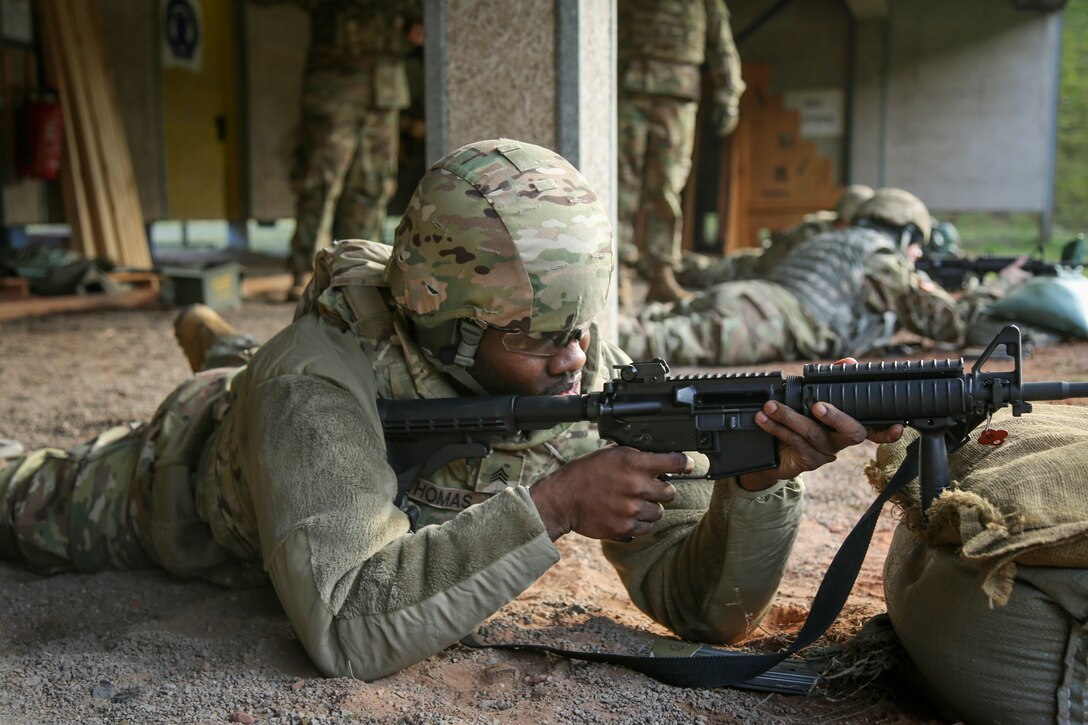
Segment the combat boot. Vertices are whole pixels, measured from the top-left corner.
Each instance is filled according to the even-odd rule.
[[[692,293],[684,289],[676,280],[674,271],[671,266],[662,264],[654,268],[646,298],[648,302],[677,302],[691,297]]]
[[[175,336],[194,372],[204,369],[207,354],[218,339],[230,337],[239,337],[238,331],[210,307],[202,304],[194,304],[183,308],[176,318],[174,324]]]

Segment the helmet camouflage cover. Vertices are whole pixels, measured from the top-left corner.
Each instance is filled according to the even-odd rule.
[[[605,305],[612,271],[611,227],[608,215],[587,182],[571,164],[555,152],[527,143],[503,139],[466,144],[432,166],[423,176],[398,227],[386,275],[394,301],[414,323],[418,340],[433,353],[440,347],[458,343],[461,320],[471,320],[481,327],[489,326],[530,333],[561,332],[590,321]]]
[[[932,221],[929,211],[922,201],[909,192],[896,188],[884,188],[879,190],[868,200],[862,203],[855,216],[855,220],[870,219],[894,227],[904,227],[913,224],[922,237],[921,241],[925,243],[930,237]]]
[[[859,184],[847,186],[836,205],[836,212],[839,219],[848,222],[852,220],[860,205],[872,197],[875,192],[871,187]]]

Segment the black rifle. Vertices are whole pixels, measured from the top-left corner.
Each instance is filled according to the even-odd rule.
[[[849,533],[831,563],[802,628],[790,646],[776,653],[754,654],[730,653],[722,657],[645,656],[567,650],[540,644],[513,643],[483,644],[470,635],[461,641],[468,646],[546,652],[584,660],[624,665],[671,685],[686,687],[737,687],[788,692],[808,691],[812,678],[784,686],[783,679],[798,678],[785,658],[815,641],[834,622],[856,580],[883,505],[918,474],[923,510],[949,483],[948,453],[966,442],[971,431],[1008,404],[1016,416],[1032,411],[1030,401],[1088,397],[1088,382],[1022,382],[1021,331],[1009,325],[998,334],[968,373],[961,359],[805,366],[802,376],[785,376],[778,372],[668,377],[668,366],[662,359],[619,366],[619,377],[606,384],[602,392],[573,397],[504,396],[438,400],[378,401],[391,462],[398,475],[400,505],[419,475],[427,475],[457,458],[487,456],[493,440],[572,421],[595,420],[601,437],[645,451],[700,451],[711,460],[707,478],[719,478],[778,466],[777,440],[757,427],[753,418],[767,400],[775,400],[809,416],[816,402],[829,402],[868,426],[884,426],[899,422],[917,429],[922,436],[909,447],[904,464]],[[1013,363],[1011,372],[987,372],[982,369],[1000,345]]]
[[[400,505],[420,475],[428,475],[455,459],[487,457],[495,440],[575,421],[595,421],[600,437],[647,452],[697,451],[706,455],[710,463],[706,478],[715,479],[778,467],[777,439],[756,426],[755,416],[766,401],[775,400],[809,417],[816,402],[828,402],[867,426],[884,427],[898,422],[920,431],[919,465],[923,513],[949,482],[948,453],[966,442],[970,433],[998,409],[1010,405],[1015,416],[1032,411],[1030,402],[1088,396],[1088,382],[1022,382],[1021,330],[1011,325],[1001,330],[967,373],[962,359],[806,365],[800,377],[779,372],[702,375],[669,377],[665,361],[635,362],[619,367],[619,376],[604,385],[602,392],[571,396],[488,396],[464,398],[378,401],[390,462],[398,475]],[[1012,371],[988,372],[982,369],[999,345],[1013,362]]]
[[[949,291],[958,291],[963,289],[969,276],[981,277],[990,272],[996,273],[1016,262],[1021,257],[1013,256],[985,256],[973,258],[950,256],[923,256],[915,262],[915,268],[919,271],[924,272],[943,288]],[[1028,258],[1022,266],[1023,270],[1037,276],[1055,276],[1060,268],[1072,268],[1080,265],[1063,262],[1047,262],[1034,258]]]

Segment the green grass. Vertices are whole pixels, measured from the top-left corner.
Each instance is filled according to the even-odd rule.
[[[1069,2],[1063,11],[1062,56],[1058,126],[1054,210],[1056,223],[1072,228],[1088,229],[1088,2]],[[1061,240],[1061,236],[1055,234],[1055,240]]]
[[[961,236],[961,246],[968,255],[1016,255],[1023,254],[1036,255],[1039,247],[1039,226],[1038,215],[1033,213],[961,213],[941,216],[942,220],[950,221],[956,226]],[[1045,246],[1044,257],[1049,260],[1056,260],[1060,255],[1061,247],[1083,230],[1088,230],[1088,225],[1082,229],[1055,223],[1052,232],[1052,241]]]

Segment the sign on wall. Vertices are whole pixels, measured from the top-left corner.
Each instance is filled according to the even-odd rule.
[[[800,135],[804,139],[833,138],[841,137],[844,131],[843,112],[843,91],[839,89],[788,91],[784,93],[784,104],[786,108],[798,111],[801,117]]]
[[[202,69],[202,61],[204,38],[203,16],[201,10],[201,0],[162,0],[162,63],[164,68],[183,68],[199,74]]]

